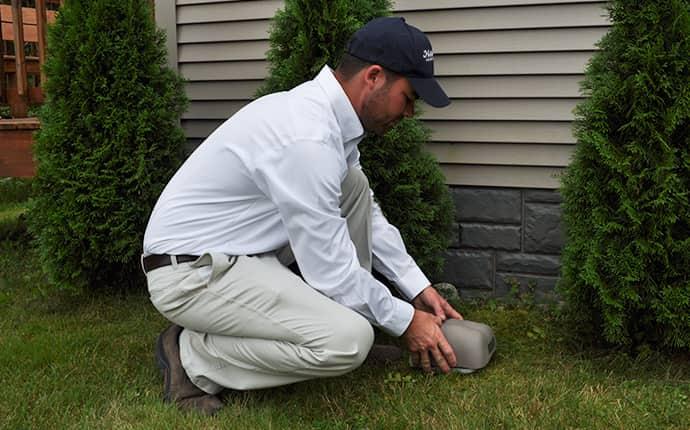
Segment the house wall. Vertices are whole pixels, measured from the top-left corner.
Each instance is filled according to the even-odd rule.
[[[396,0],[393,12],[427,33],[434,47],[436,74],[453,102],[445,109],[424,108],[421,118],[434,131],[427,149],[436,156],[455,197],[458,210],[457,233],[449,253],[445,276],[471,294],[503,294],[506,274],[547,291],[556,283],[562,235],[559,220],[558,176],[569,161],[575,141],[571,131],[574,107],[583,97],[578,89],[586,64],[609,25],[604,1],[564,0]],[[229,1],[225,0],[157,0],[156,20],[167,32],[170,64],[189,80],[187,92],[192,104],[181,120],[191,146],[196,145],[229,116],[248,103],[267,74],[266,50],[270,19],[283,2],[278,0]],[[510,202],[511,216],[496,215]],[[537,236],[550,238],[548,244],[534,245]]]

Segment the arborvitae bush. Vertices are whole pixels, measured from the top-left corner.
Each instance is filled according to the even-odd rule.
[[[47,100],[40,116],[41,126],[35,150],[38,164],[33,205],[30,211],[30,227],[37,240],[42,262],[58,287],[118,287],[132,285],[143,279],[138,261],[144,232],[149,213],[162,189],[182,160],[185,137],[177,121],[186,104],[182,80],[167,68],[163,33],[156,29],[148,2],[143,0],[72,0],[65,3],[49,33],[46,92]]]
[[[564,215],[568,240],[563,256],[563,279],[561,287],[570,305],[570,314],[588,334],[613,344],[634,346],[643,344],[677,348],[690,348],[690,2],[686,0],[650,1],[612,1],[610,9],[613,26],[600,43],[601,50],[591,60],[583,86],[589,98],[578,106],[576,134],[578,141],[574,159],[563,179]]]
[[[406,119],[383,137],[368,136],[360,144],[361,162],[380,205],[388,220],[399,228],[409,252],[425,272],[431,276],[439,273],[443,264],[442,253],[449,243],[453,218],[453,205],[441,171],[433,157],[422,149],[431,132],[417,119]],[[389,14],[390,4],[389,0],[286,0],[284,9],[277,12],[271,31],[269,52],[270,70],[268,79],[257,95],[286,90],[315,77],[324,65],[336,66],[351,35],[371,19]]]

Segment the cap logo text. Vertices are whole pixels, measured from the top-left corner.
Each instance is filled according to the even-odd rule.
[[[430,50],[425,49],[423,52],[422,58],[427,62],[433,61],[433,55],[434,57],[433,51],[429,49]]]

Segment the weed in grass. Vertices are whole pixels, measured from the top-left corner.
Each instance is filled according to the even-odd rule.
[[[403,375],[399,372],[389,372],[383,382],[390,386],[395,387],[405,387],[413,384],[417,381],[413,376],[409,374],[407,375]]]

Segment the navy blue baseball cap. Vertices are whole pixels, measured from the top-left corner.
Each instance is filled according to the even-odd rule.
[[[451,101],[434,77],[433,51],[430,42],[424,33],[415,27],[408,24],[400,17],[382,17],[371,20],[354,34],[349,41],[345,50],[348,54],[370,63],[379,65],[406,77],[420,98],[430,105],[436,107],[446,107]]]

